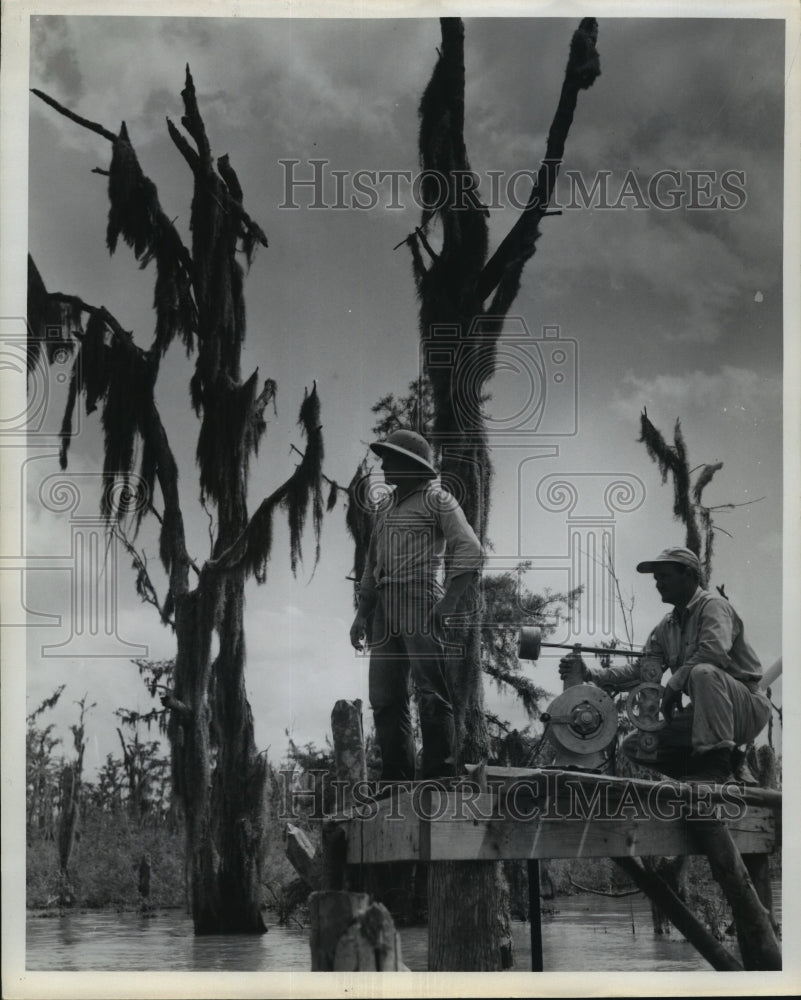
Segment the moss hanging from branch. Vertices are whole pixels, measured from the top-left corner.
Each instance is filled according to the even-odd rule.
[[[648,455],[658,464],[663,484],[671,475],[674,494],[673,513],[677,520],[684,524],[686,535],[686,546],[697,555],[701,556],[701,539],[690,492],[690,473],[685,442],[681,430],[680,420],[677,419],[674,428],[674,445],[669,445],[659,430],[652,424],[644,410],[641,416],[641,432],[639,441],[645,444]]]
[[[354,606],[358,606],[358,587],[364,571],[373,522],[369,500],[369,472],[367,462],[364,458],[357,468],[347,488],[348,502],[346,512],[346,527],[354,543],[354,562],[353,566],[354,584]]]
[[[693,499],[697,507],[703,539],[703,553],[702,557],[703,579],[707,582],[711,576],[712,560],[714,552],[714,525],[711,515],[710,509],[702,504],[702,495],[706,487],[711,481],[715,474],[723,467],[723,462],[705,465],[699,474],[692,491]]]
[[[52,364],[58,351],[74,352],[74,336],[83,332],[80,309],[72,302],[60,303],[51,299],[33,259],[29,253],[28,258],[27,316],[28,322],[27,351],[26,361],[28,378],[37,366],[44,346],[47,364]]]
[[[280,501],[287,512],[290,530],[290,559],[293,573],[302,557],[302,535],[308,511],[311,506],[313,532],[315,539],[315,566],[319,560],[320,550],[320,535],[324,512],[322,481],[322,464],[324,453],[320,422],[320,405],[315,384],[310,393],[305,393],[298,420],[307,441],[303,458],[294,475],[290,480],[286,496]]]
[[[315,541],[315,566],[320,557],[320,536],[325,507],[323,491],[322,463],[324,455],[319,398],[315,384],[310,393],[306,390],[300,410],[298,422],[306,439],[306,445],[301,461],[287,480],[258,506],[241,535],[228,547],[207,564],[209,571],[226,571],[241,566],[260,583],[264,582],[271,553],[273,537],[273,517],[276,509],[280,507],[286,511],[290,532],[290,560],[292,571],[297,572],[298,563],[302,561],[302,537],[310,507],[312,514],[312,524]]]

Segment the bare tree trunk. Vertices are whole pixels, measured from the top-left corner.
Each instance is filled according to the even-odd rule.
[[[580,90],[590,86],[600,71],[595,45],[598,23],[585,17],[573,37],[559,104],[548,137],[546,161],[539,173],[525,211],[488,261],[487,212],[475,191],[465,192],[465,178],[472,177],[464,139],[464,28],[460,18],[441,18],[442,45],[434,71],[421,100],[419,146],[423,175],[436,176],[436,192],[422,184],[424,207],[420,226],[409,239],[420,302],[421,345],[434,402],[434,442],[440,447],[442,483],[458,495],[466,516],[481,541],[485,543],[491,495],[492,470],[482,408],[484,388],[494,371],[503,318],[516,297],[524,264],[534,253],[539,223],[547,210]],[[432,970],[499,970],[513,965],[506,883],[499,863],[467,862],[429,865],[429,965]],[[462,644],[461,652],[448,658],[460,763],[487,760],[489,741],[484,710],[480,644],[481,595],[475,588],[463,597],[461,609],[472,613],[474,625],[453,638]],[[434,253],[424,231],[436,218],[442,226],[442,247]],[[451,363],[442,364],[443,331],[453,331]]]
[[[61,773],[60,784],[61,810],[58,827],[58,849],[60,874],[59,905],[70,906],[75,903],[69,869],[78,821],[80,777],[80,771],[72,763],[66,763]]]
[[[262,932],[261,897],[267,763],[256,751],[251,710],[245,693],[244,582],[251,575],[263,583],[270,554],[272,514],[281,503],[289,514],[292,570],[297,565],[305,515],[311,503],[317,540],[323,511],[321,488],[322,439],[316,390],[306,394],[299,418],[309,442],[295,473],[247,518],[247,484],[250,461],[265,427],[262,412],[276,389],[269,378],[257,394],[258,371],[242,381],[241,352],[245,334],[243,272],[236,256],[242,251],[249,263],[256,244],[268,245],[265,235],[244,211],[241,186],[226,156],[214,159],[197,103],[193,80],[187,66],[182,125],[193,142],[168,120],[168,132],[193,173],[191,255],[158,201],[155,185],[143,174],[123,123],[118,135],[71,112],[46,95],[35,93],[60,113],[108,140],[114,149],[108,174],[110,209],[106,242],[113,253],[121,234],[143,266],[155,259],[156,336],[150,351],[143,351],[105,308],[89,306],[75,296],[47,293],[34,265],[29,269],[29,315],[45,317],[50,303],[91,317],[79,344],[84,367],[74,366],[63,430],[62,467],[66,466],[72,411],[78,395],[84,393],[90,412],[102,395],[106,474],[111,482],[129,483],[139,442],[141,457],[140,477],[148,492],[139,513],[156,513],[151,492],[157,481],[161,492],[160,557],[169,578],[168,596],[159,603],[142,559],[137,560],[139,594],[157,607],[164,622],[174,624],[177,646],[173,684],[162,700],[168,709],[174,791],[185,818],[187,878],[196,933]],[[196,453],[202,500],[217,509],[216,537],[210,559],[199,569],[188,555],[178,485],[178,468],[152,395],[160,359],[177,335],[197,358],[189,394],[200,424]],[[118,531],[121,514],[106,503],[102,513]],[[42,332],[30,339],[34,355],[42,346]],[[212,658],[213,634],[219,637],[219,653]],[[194,590],[189,584],[190,567],[198,574]]]

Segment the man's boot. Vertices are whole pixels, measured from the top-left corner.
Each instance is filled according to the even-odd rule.
[[[759,782],[750,767],[747,758],[746,752],[739,748],[735,748],[732,752],[731,759],[732,771],[735,781],[746,786],[759,786]]]
[[[733,780],[731,770],[731,749],[726,747],[699,753],[692,753],[688,762],[688,771],[681,779],[687,781],[702,781],[714,784],[722,784]]]

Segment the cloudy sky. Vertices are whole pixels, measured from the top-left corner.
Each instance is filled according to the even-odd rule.
[[[724,584],[766,666],[782,653],[782,494],[784,23],[780,20],[600,18],[601,78],[579,100],[557,193],[563,215],[545,219],[536,255],[527,266],[505,349],[512,360],[521,350],[520,332],[559,328],[569,375],[549,394],[543,423],[521,425],[519,435],[495,434],[491,569],[533,560],[528,586],[568,586],[568,513],[544,509],[545,477],[569,477],[581,494],[574,517],[608,518],[602,488],[616,479],[634,486],[637,509],[614,513],[615,562],[624,603],[633,605],[635,640],[642,641],[663,610],[650,578],[636,575],[634,563],[684,538],[671,516],[672,494],[637,440],[642,407],[666,434],[680,416],[693,464],[725,463],[705,495],[708,503],[744,505],[720,512],[713,583]],[[244,188],[246,208],[267,233],[271,245],[258,253],[247,280],[248,338],[244,366],[278,382],[278,407],[251,478],[251,506],[292,471],[291,444],[302,445],[294,422],[304,387],[317,379],[323,410],[327,475],[346,483],[371,440],[371,405],[386,392],[402,392],[419,369],[416,305],[408,251],[394,248],[420,220],[409,178],[417,172],[417,105],[436,58],[439,30],[436,19],[366,20],[34,16],[30,23],[30,84],[113,131],[125,120],[144,169],[157,184],[163,208],[185,235],[191,196],[189,172],[166,132],[165,116],[179,122],[185,63],[191,68],[214,153],[228,153]],[[268,583],[247,591],[248,682],[258,745],[279,760],[289,731],[295,740],[322,743],[336,698],[367,698],[367,663],[349,650],[352,551],[341,507],[325,518],[320,565],[290,576],[286,532],[278,529]],[[27,577],[29,711],[62,682],[68,686],[53,720],[69,725],[85,692],[96,705],[87,722],[89,771],[116,749],[115,708],[149,708],[130,655],[171,656],[175,641],[135,596],[126,557],[120,559],[117,639],[107,647],[67,645],[71,631],[70,552],[75,517],[95,515],[91,477],[75,478],[83,500],[79,511],[47,512],[41,503],[47,477],[58,472],[56,450],[46,432],[18,475],[27,503],[23,552],[45,558]],[[109,166],[109,145],[30,96],[27,244],[47,285],[107,306],[143,346],[152,338],[152,271],[138,272],[127,247],[107,255],[105,180],[91,169]],[[540,165],[576,18],[469,18],[466,22],[466,141],[489,210],[492,247],[508,232],[528,191],[525,173]],[[162,368],[158,399],[179,465],[191,548],[198,561],[208,554],[207,518],[196,505],[195,432],[187,391],[191,365],[176,345]],[[492,387],[491,428],[508,428],[532,381],[505,370]],[[96,417],[83,418],[70,454],[70,475],[95,471],[102,441]],[[52,433],[60,423],[65,389],[50,372],[41,428]],[[353,207],[353,176],[358,171],[376,171],[374,207]],[[313,175],[312,158],[321,161],[323,207],[310,208],[316,192],[287,184]],[[490,689],[487,700],[503,719],[526,724],[513,702]],[[533,679],[557,693],[555,659],[526,667]],[[155,535],[143,529],[140,541],[160,582]],[[606,192],[585,208],[575,177]],[[584,616],[579,637],[598,642],[600,624]],[[341,171],[344,207],[336,207],[335,171]]]

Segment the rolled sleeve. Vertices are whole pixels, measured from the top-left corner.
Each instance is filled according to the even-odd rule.
[[[457,500],[450,494],[442,490],[437,495],[438,520],[446,545],[446,570],[445,586],[447,587],[454,577],[467,573],[480,572],[483,560],[483,549]]]
[[[640,681],[640,670],[639,665],[636,661],[613,666],[607,668],[588,666],[587,671],[592,681],[599,686],[609,686],[621,690],[633,687]]]

